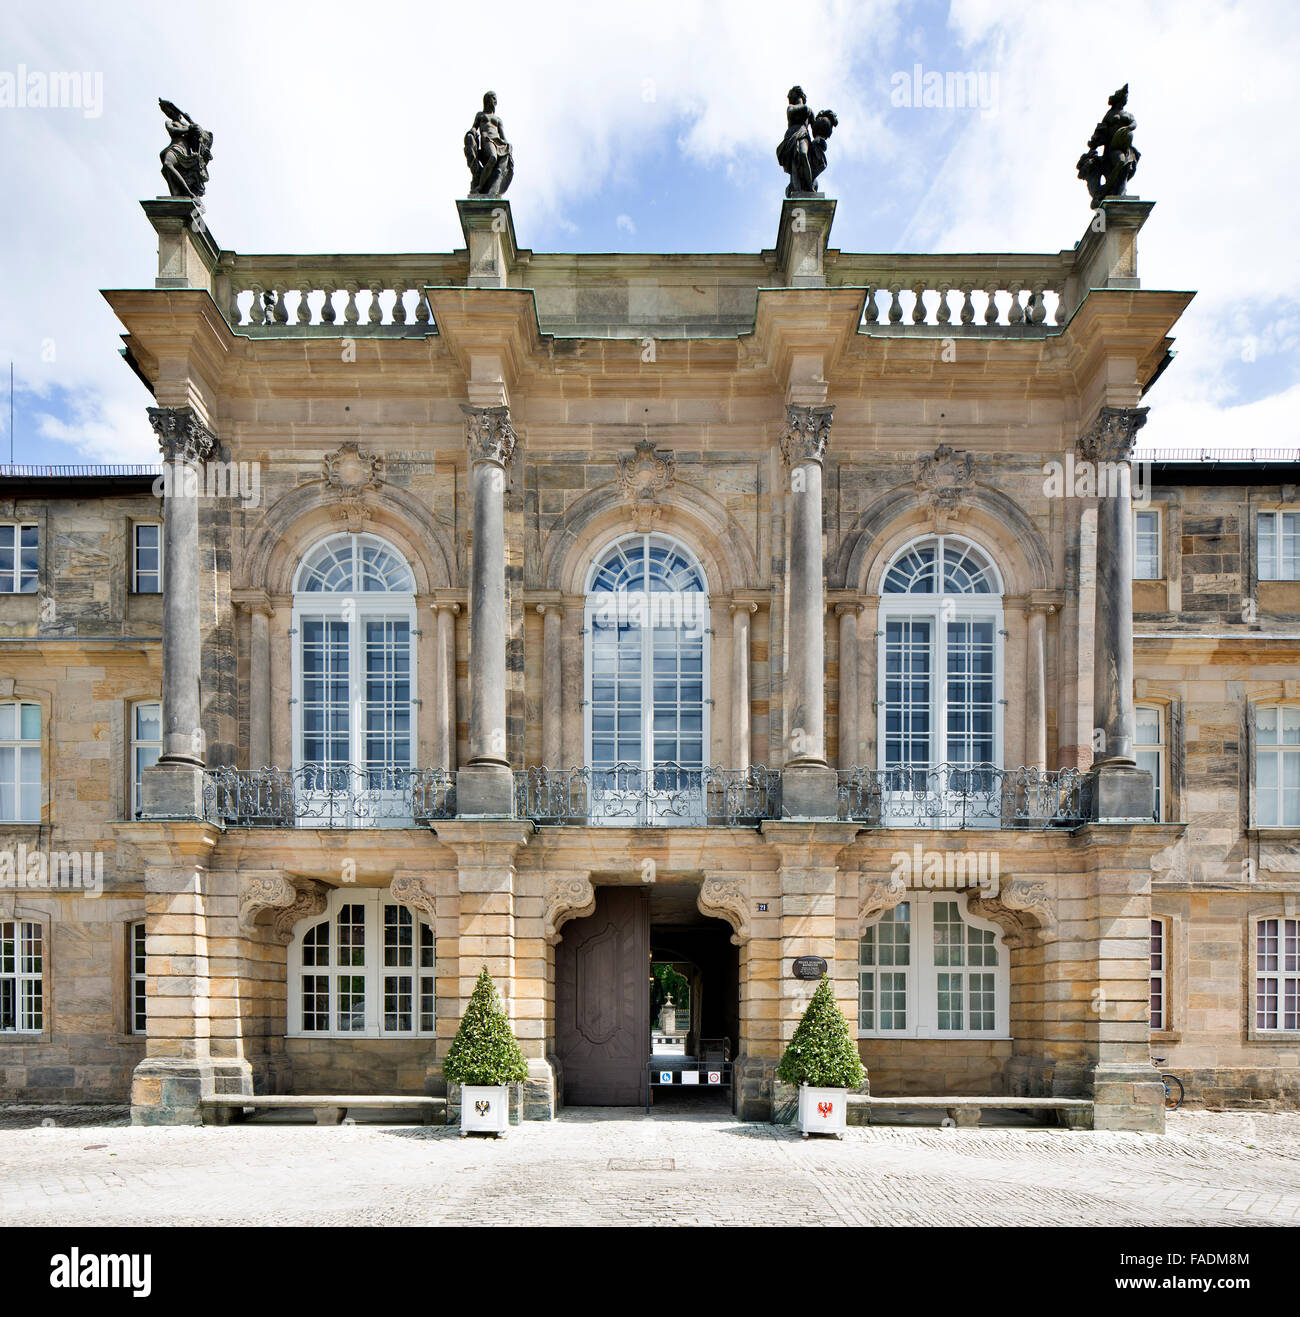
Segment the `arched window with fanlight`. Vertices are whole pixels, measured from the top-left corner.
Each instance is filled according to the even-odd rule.
[[[363,793],[399,794],[403,775],[414,766],[415,730],[414,575],[399,550],[373,534],[338,533],[317,544],[303,559],[295,578],[293,618],[293,738],[295,767],[307,773],[308,785],[333,799]]]
[[[1001,579],[989,555],[967,539],[953,535],[933,535],[912,542],[896,553],[885,570],[881,587],[878,678],[879,725],[878,752],[892,821],[930,827],[953,821],[947,816],[960,807],[963,822],[973,822],[987,812],[989,826],[996,826],[995,778],[985,770],[1001,766],[1003,654]]]
[[[696,555],[674,539],[659,533],[623,536],[596,555],[587,580],[585,737],[593,783],[593,821],[616,823],[695,821],[703,807],[702,776],[708,745],[707,582]]]

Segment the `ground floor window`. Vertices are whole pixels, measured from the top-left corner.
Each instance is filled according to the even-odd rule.
[[[330,896],[324,916],[302,923],[296,931],[289,953],[289,1036],[358,1037],[432,1034],[434,1030],[434,940],[432,926],[408,907],[392,901],[384,890],[340,889]]]
[[[40,1033],[43,1029],[43,932],[40,924],[30,921],[10,920],[0,922],[0,1033]]]
[[[1258,920],[1256,927],[1256,1028],[1260,1030],[1300,1031],[1300,919],[1279,917]]]
[[[144,1034],[146,1030],[146,926],[143,920],[128,925],[129,1031],[136,1034]]]
[[[1161,918],[1151,918],[1150,924],[1149,969],[1149,1029],[1154,1032],[1163,1031],[1168,1028],[1167,966],[1168,943],[1166,919]]]
[[[917,893],[884,913],[866,931],[859,944],[859,1034],[874,1037],[1005,1037],[1009,1035],[1008,1012],[1009,982],[1007,956],[997,927],[968,913],[965,893]]]

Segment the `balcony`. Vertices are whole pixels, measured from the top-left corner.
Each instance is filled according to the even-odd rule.
[[[204,772],[204,818],[227,827],[308,828],[395,828],[423,826],[431,821],[455,817],[454,774],[442,769],[385,769],[359,770],[350,767],[310,766],[295,770],[214,768]]]

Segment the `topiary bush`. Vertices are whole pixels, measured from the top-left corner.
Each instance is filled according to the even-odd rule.
[[[480,974],[452,1045],[443,1063],[443,1075],[449,1082],[473,1086],[491,1086],[525,1081],[528,1076],[526,1058],[513,1034],[508,1020],[501,1007],[493,981],[484,966]]]
[[[797,1086],[806,1083],[813,1087],[856,1089],[862,1085],[866,1077],[846,1020],[837,1003],[828,978],[824,975],[784,1053],[776,1072],[779,1081]]]

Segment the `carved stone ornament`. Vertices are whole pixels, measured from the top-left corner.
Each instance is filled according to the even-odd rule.
[[[323,479],[338,501],[347,505],[359,504],[365,490],[377,489],[382,482],[383,456],[363,453],[355,442],[344,443],[336,452],[326,455],[323,461]]]
[[[1149,409],[1102,406],[1096,420],[1078,440],[1077,447],[1079,457],[1092,463],[1128,461],[1132,453],[1137,433],[1146,422]]]
[[[435,899],[436,895],[433,878],[409,874],[399,874],[394,877],[390,885],[390,892],[394,901],[418,911],[431,921],[435,918]]]
[[[241,875],[240,890],[239,922],[241,929],[251,932],[260,914],[269,909],[283,909],[292,905],[298,894],[293,884],[284,874],[257,874],[245,876]]]
[[[276,917],[273,927],[275,942],[286,946],[292,941],[294,927],[301,919],[316,917],[324,912],[331,889],[329,885],[313,879],[300,879],[293,882],[295,893],[292,903]]]
[[[560,926],[571,919],[586,916],[594,911],[596,898],[594,889],[589,877],[585,876],[551,877],[547,882],[544,895],[544,935],[548,945],[556,945],[560,940]]]
[[[895,907],[907,896],[907,886],[900,874],[892,874],[868,879],[862,884],[858,921],[860,933],[871,922],[886,911]]]
[[[954,510],[974,487],[974,456],[970,453],[960,453],[946,445],[940,445],[932,455],[920,457],[914,465],[914,485],[918,499],[923,507],[948,512]]]
[[[737,879],[709,877],[703,882],[697,900],[698,909],[706,916],[726,920],[734,930],[730,939],[731,944],[741,946],[749,940],[751,933],[749,925],[749,901],[744,882]]]
[[[653,442],[647,438],[637,443],[633,456],[618,458],[617,482],[623,499],[628,502],[656,503],[659,495],[671,487],[675,480],[675,457],[671,452],[657,453]]]
[[[471,462],[489,462],[505,467],[511,460],[517,441],[510,419],[509,408],[505,405],[479,407],[462,404],[461,409],[466,417],[466,436]]]
[[[192,465],[207,460],[217,448],[217,438],[189,406],[175,407],[153,407],[147,409],[149,420],[157,436],[164,461],[168,463],[180,462]]]
[[[822,462],[829,439],[835,405],[821,405],[815,406],[791,404],[786,407],[786,422],[780,441],[781,451],[786,464],[792,467],[806,461]]]
[[[1002,883],[996,895],[985,897],[972,894],[968,899],[968,909],[971,914],[994,922],[1003,930],[1005,946],[1013,948],[1025,945],[1037,934],[1049,941],[1057,926],[1055,899],[1046,881],[1018,879]]]

